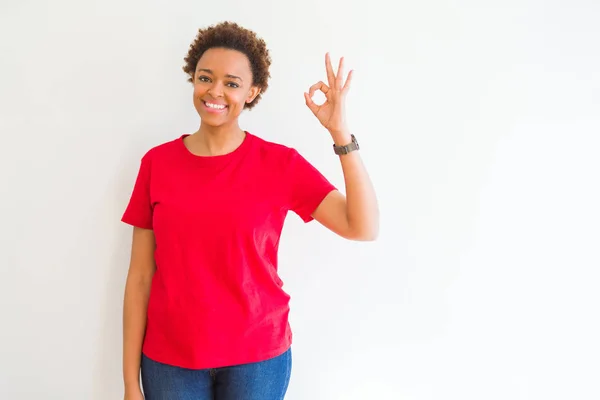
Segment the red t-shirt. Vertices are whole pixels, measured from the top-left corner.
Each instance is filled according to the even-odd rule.
[[[292,335],[288,321],[289,297],[284,291],[277,270],[277,255],[280,236],[287,213],[290,209],[307,222],[312,220],[311,214],[329,192],[336,189],[325,177],[294,149],[265,140],[246,132],[246,137],[237,149],[226,155],[207,157],[193,155],[182,142],[185,135],[153,148],[144,155],[130,201],[122,218],[122,222],[154,231],[156,243],[155,255],[156,269],[152,282],[147,314],[147,328],[143,348],[143,353],[155,361],[192,369],[214,368],[260,361],[280,355],[291,346]]]

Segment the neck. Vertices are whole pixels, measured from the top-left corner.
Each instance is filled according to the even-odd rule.
[[[241,145],[245,138],[245,132],[236,124],[232,126],[225,126],[215,127],[206,125],[201,123],[199,130],[189,137],[191,146],[194,152],[201,155],[214,156],[223,155],[231,152]]]

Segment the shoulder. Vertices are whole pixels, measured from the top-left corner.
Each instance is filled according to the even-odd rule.
[[[251,133],[248,133],[252,136],[257,148],[265,150],[270,150],[277,153],[285,153],[292,149],[291,148],[283,144],[276,142],[267,140],[261,137]]]
[[[256,152],[260,155],[261,159],[274,162],[278,164],[282,163],[285,164],[290,162],[297,156],[299,155],[298,151],[294,148],[277,142],[267,140],[252,134],[255,145]]]
[[[145,152],[142,157],[142,162],[150,162],[157,159],[168,158],[177,153],[182,143],[183,136],[178,136],[178,137],[165,142],[159,144],[152,147]]]

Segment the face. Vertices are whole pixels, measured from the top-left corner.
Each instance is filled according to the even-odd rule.
[[[195,74],[193,78],[194,86],[193,99],[194,105],[200,116],[203,123],[213,126],[221,126],[236,121],[243,110],[246,103],[250,103],[259,93],[259,88],[252,85],[252,74],[249,61],[245,54],[235,50],[219,48],[213,48],[204,52],[197,64]]]

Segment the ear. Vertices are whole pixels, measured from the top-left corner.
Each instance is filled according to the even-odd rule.
[[[246,101],[246,103],[251,103],[258,95],[261,91],[261,89],[257,86],[252,86],[250,90],[249,91]]]

